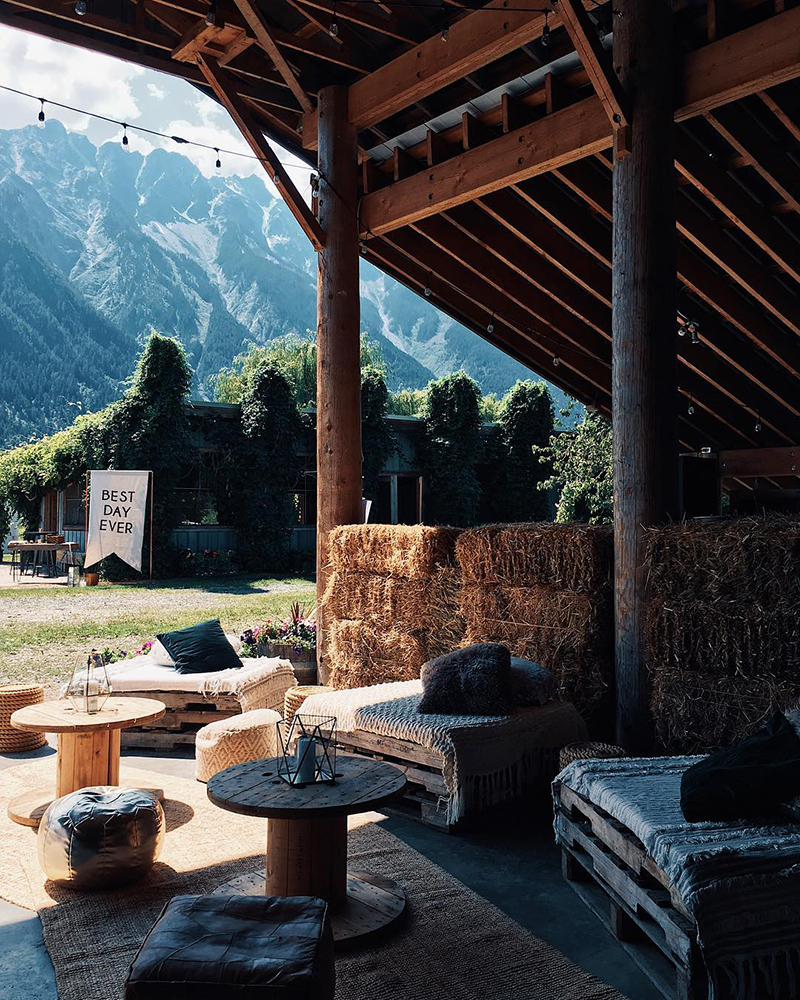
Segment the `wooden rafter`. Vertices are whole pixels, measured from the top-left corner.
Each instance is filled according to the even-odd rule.
[[[363,227],[375,233],[385,232],[459,203],[562,166],[610,147],[612,139],[600,100],[594,96],[453,158],[438,168],[404,180],[365,197],[362,206]],[[784,46],[777,46],[773,63],[768,51],[759,65],[750,60],[750,33],[764,27],[759,25],[695,52],[691,74],[685,78],[684,97],[688,103],[676,109],[675,118],[679,122],[694,113],[686,110],[703,105],[715,106],[720,94],[727,94],[732,84],[717,72],[718,46],[724,46],[725,55],[738,54],[745,67],[735,62],[729,71],[735,76],[737,94],[755,93],[762,89],[764,76],[800,76],[800,44],[793,45],[794,61],[789,66]],[[782,22],[787,29],[796,27],[800,34],[800,8],[795,8],[764,23]],[[709,80],[721,88],[717,97],[711,92]],[[698,68],[704,64],[707,70],[705,78],[699,75]]]
[[[360,7],[339,3],[335,10],[337,20],[345,21],[397,40],[402,43],[415,44],[421,40],[419,30],[407,21],[393,13],[384,17],[373,13]],[[330,17],[334,14],[333,0],[299,0],[295,6],[323,12]]]
[[[321,250],[325,242],[325,235],[318,221],[300,194],[270,145],[256,124],[248,107],[237,95],[230,79],[212,58],[198,54],[198,65],[207,82],[230,115],[250,147],[260,160],[265,170],[281,194],[287,205],[316,250]]]
[[[258,44],[268,55],[305,112],[313,111],[313,103],[300,82],[294,71],[283,55],[268,24],[257,6],[250,0],[235,0],[236,5],[252,31]]]
[[[612,127],[617,129],[629,126],[628,101],[618,77],[611,66],[609,54],[604,50],[597,34],[595,25],[580,0],[558,0],[557,8],[564,26],[572,41]]]
[[[374,125],[487,64],[541,36],[545,19],[540,7],[542,0],[519,0],[515,4],[516,9],[498,17],[508,0],[492,0],[486,6],[451,25],[446,43],[437,34],[376,70],[363,80],[352,84],[349,90],[350,121],[360,129]],[[304,144],[308,149],[316,147],[316,123],[312,115],[306,115],[304,121]]]

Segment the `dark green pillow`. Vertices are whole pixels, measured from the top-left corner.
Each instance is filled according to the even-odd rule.
[[[159,640],[175,662],[175,670],[180,673],[204,673],[242,667],[242,662],[231,644],[225,635],[218,619],[213,619],[182,629],[157,635]]]

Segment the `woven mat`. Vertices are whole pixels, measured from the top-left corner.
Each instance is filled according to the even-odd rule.
[[[203,893],[240,874],[263,869],[265,821],[221,811],[207,800],[205,784],[125,767],[121,780],[164,789],[168,831],[161,856],[148,878],[132,886],[105,893],[74,893],[45,882],[37,861],[35,832],[6,819],[6,801],[40,783],[55,782],[55,758],[45,758],[2,772],[0,897],[40,913],[46,946],[55,967],[59,1000],[121,1000],[125,975],[136,950],[166,900],[179,893]],[[402,929],[382,944],[337,959],[337,1000],[560,1000],[624,1000],[623,996],[579,968],[431,862],[380,827],[380,814],[372,813],[355,819],[348,846],[356,866],[397,880],[406,890],[410,903],[408,920]]]

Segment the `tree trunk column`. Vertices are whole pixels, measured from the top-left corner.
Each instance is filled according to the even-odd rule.
[[[362,490],[360,396],[360,324],[358,226],[358,166],[356,129],[348,122],[347,88],[333,85],[320,91],[318,106],[319,220],[326,235],[325,248],[318,255],[317,397],[317,605],[319,632],[318,668],[321,682],[326,683],[329,671],[324,617],[320,606],[328,576],[328,531],[339,524],[360,523]]]
[[[673,77],[671,5],[664,0],[614,0],[613,63],[632,104],[630,154],[615,163],[613,177],[613,354],[612,377],[615,570],[617,741],[632,752],[647,752],[653,743],[649,680],[644,646],[645,576],[645,527],[661,523],[677,513],[677,381],[675,305],[676,266],[673,146]]]

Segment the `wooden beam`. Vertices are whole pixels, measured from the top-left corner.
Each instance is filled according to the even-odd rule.
[[[800,445],[793,444],[785,447],[759,448],[720,452],[719,459],[721,474],[725,477],[739,477],[746,478],[755,477],[800,476]]]
[[[609,55],[604,49],[597,33],[595,25],[580,0],[559,0],[558,7],[562,22],[574,45],[609,121],[612,128],[628,127],[629,123],[628,103],[619,80],[610,63]]]
[[[238,97],[231,79],[212,58],[198,55],[198,66],[209,85],[233,119],[246,141],[260,161],[290,210],[317,251],[325,246],[325,234],[320,224],[300,194],[270,145],[257,126],[247,105]]]
[[[261,12],[251,0],[235,0],[236,5],[252,31],[258,44],[268,55],[305,112],[310,112],[313,108],[313,103],[300,82],[294,71],[285,58],[274,38],[271,30]]]
[[[302,0],[296,5],[324,12],[332,17],[335,8],[336,20],[346,21],[359,27],[371,30],[404,43],[415,44],[421,41],[419,29],[395,14],[384,17],[364,10],[357,6],[351,6],[341,3],[336,5],[330,0]]]
[[[322,600],[329,575],[328,538],[330,530],[338,525],[362,522],[362,495],[359,259],[357,213],[358,203],[358,153],[356,129],[347,122],[347,90],[339,85],[320,90],[318,107],[320,142],[319,158],[320,176],[319,209],[328,242],[318,258],[317,377],[316,451],[317,475],[317,609],[322,638],[317,660],[321,681],[325,684],[329,671],[326,625]]]
[[[455,157],[438,167],[424,171],[364,198],[361,207],[362,231],[381,234],[550,170],[576,159],[601,151],[610,144],[608,125],[597,97],[591,97],[579,103]]]
[[[647,753],[654,745],[645,632],[647,602],[646,528],[676,517],[678,512],[677,427],[677,369],[675,343],[676,234],[674,200],[672,64],[672,5],[664,0],[627,0],[624,17],[615,26],[612,55],[632,104],[631,153],[613,167],[613,357],[612,374],[615,577],[615,649],[618,743],[635,753]]]
[[[450,84],[455,83],[472,72],[541,36],[545,21],[541,8],[541,0],[515,0],[515,9],[499,14],[508,4],[508,0],[490,0],[487,6],[450,25],[446,43],[438,34],[392,60],[349,88],[348,103],[350,120],[359,130],[375,125]],[[304,121],[304,141],[308,148],[314,148],[316,143],[313,115],[307,115]]]

